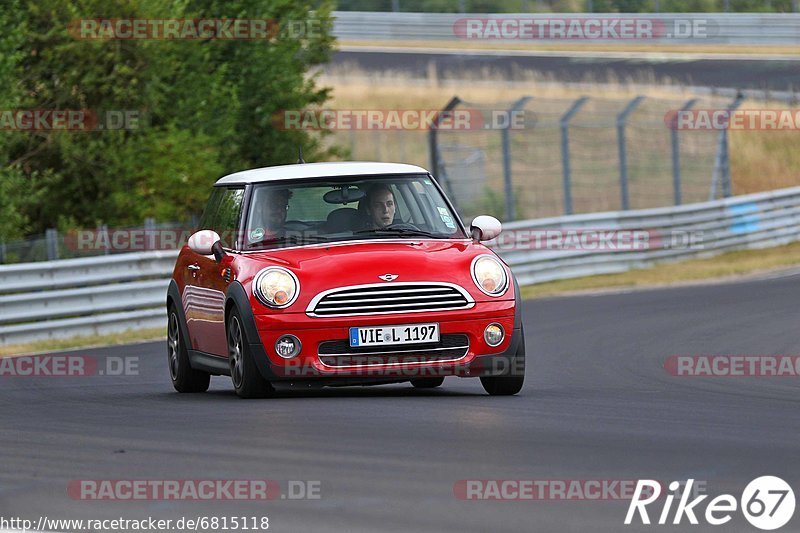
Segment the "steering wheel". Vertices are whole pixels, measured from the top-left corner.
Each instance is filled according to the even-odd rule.
[[[388,229],[407,230],[420,231],[420,228],[419,228],[413,224],[401,221],[401,222],[391,224],[381,229]]]

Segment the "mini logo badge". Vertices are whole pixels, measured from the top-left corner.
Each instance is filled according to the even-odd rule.
[[[394,280],[398,278],[399,277],[398,275],[390,274],[383,274],[385,275],[378,276],[381,280],[389,282]]]

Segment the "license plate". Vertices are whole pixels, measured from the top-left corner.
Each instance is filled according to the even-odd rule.
[[[427,324],[418,324],[372,327],[349,327],[349,341],[351,347],[361,347],[385,345],[435,343],[440,340],[438,323],[429,323]]]

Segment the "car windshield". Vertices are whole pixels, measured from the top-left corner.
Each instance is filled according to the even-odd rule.
[[[246,224],[246,250],[263,249],[326,242],[335,242],[355,239],[416,238],[449,239],[466,237],[460,222],[429,175],[386,176],[359,176],[354,178],[257,184],[254,189]]]

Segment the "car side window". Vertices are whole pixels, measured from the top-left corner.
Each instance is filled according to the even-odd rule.
[[[224,193],[224,189],[215,187],[212,191],[211,195],[207,204],[199,221],[197,230],[213,229],[212,224],[218,208],[221,198]]]
[[[221,189],[222,193],[214,216],[211,221],[211,228],[219,234],[221,238],[222,245],[227,248],[231,248],[235,245],[241,212],[244,195],[244,188],[233,188],[231,189]]]

